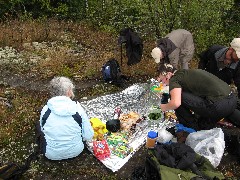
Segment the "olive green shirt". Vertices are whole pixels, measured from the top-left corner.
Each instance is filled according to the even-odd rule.
[[[187,70],[179,70],[174,73],[169,82],[169,89],[170,91],[175,88],[182,88],[183,93],[184,92],[189,92],[195,95],[209,100],[214,102],[215,101],[222,99],[228,96],[231,92],[229,85],[214,75],[204,70],[198,69],[189,69]]]

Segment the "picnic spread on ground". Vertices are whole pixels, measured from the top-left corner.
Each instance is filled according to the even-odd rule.
[[[159,103],[167,103],[166,97],[169,97],[169,86],[163,86],[153,79],[148,82],[135,84],[118,93],[101,96],[91,100],[85,101],[81,103],[90,117],[90,121],[94,131],[94,135],[93,140],[87,142],[87,147],[97,159],[98,159],[108,168],[114,172],[118,171],[123,166],[127,163],[132,156],[144,145],[149,149],[154,149],[157,144],[167,144],[172,145],[186,141],[188,146],[189,146],[198,154],[208,159],[212,166],[214,168],[218,166],[223,155],[225,146],[224,137],[221,127],[208,130],[195,131],[194,129],[186,127],[178,122],[174,111],[168,111],[163,113],[159,107]],[[178,135],[173,136],[168,130],[173,129]]]
[[[85,109],[91,119],[89,119],[94,130],[94,136],[93,140],[87,142],[87,147],[105,166],[114,172],[119,170],[133,155],[133,154],[145,144],[147,138],[148,132],[152,131],[156,132],[161,129],[172,128],[176,123],[176,117],[173,111],[164,113],[157,106],[161,101],[161,93],[168,93],[168,86],[164,87],[152,79],[149,83],[135,84],[118,93],[101,96],[91,100],[80,102]],[[108,127],[111,131],[107,130],[106,123]]]

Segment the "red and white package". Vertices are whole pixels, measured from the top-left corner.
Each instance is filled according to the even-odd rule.
[[[103,160],[108,157],[110,157],[110,150],[106,140],[105,139],[101,141],[93,141],[93,150],[94,154],[99,160]]]

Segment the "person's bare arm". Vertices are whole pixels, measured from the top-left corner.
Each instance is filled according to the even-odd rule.
[[[181,97],[182,89],[180,88],[175,88],[170,91],[171,99],[167,104],[161,104],[160,107],[162,111],[165,111],[177,109],[181,104]]]

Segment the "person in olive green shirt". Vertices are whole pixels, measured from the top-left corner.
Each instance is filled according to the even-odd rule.
[[[175,110],[176,115],[180,123],[188,127],[192,128],[196,130],[206,129],[210,129],[214,127],[218,121],[224,118],[228,118],[233,123],[240,126],[240,120],[237,118],[236,113],[240,113],[236,108],[237,106],[237,99],[236,95],[232,94],[229,85],[214,75],[204,70],[199,69],[177,70],[170,64],[163,64],[159,66],[158,71],[159,75],[157,79],[160,83],[161,82],[166,85],[169,85],[170,101],[166,104],[161,104],[160,107],[163,112],[170,110]]]

